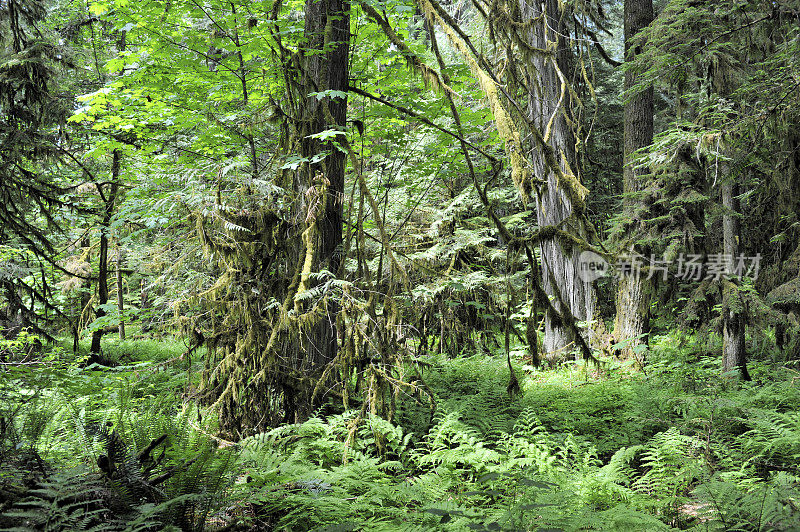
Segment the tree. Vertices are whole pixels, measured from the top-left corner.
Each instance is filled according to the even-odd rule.
[[[583,56],[577,61],[569,44],[572,31],[578,35],[593,34],[565,3],[550,0],[539,4],[512,1],[492,6],[491,14],[479,9],[488,22],[491,44],[504,55],[502,69],[495,69],[477,49],[466,34],[435,0],[425,0],[422,4],[423,12],[441,27],[476,77],[493,113],[498,134],[504,142],[513,181],[526,205],[535,196],[538,223],[526,238],[514,238],[497,217],[484,185],[474,179],[476,188],[500,234],[510,246],[526,248],[536,302],[545,312],[545,351],[555,357],[565,354],[570,347],[577,347],[584,358],[594,358],[579,323],[589,324],[593,319],[596,298],[594,286],[578,277],[580,250],[590,249],[597,236],[587,220],[585,202],[588,191],[581,181],[580,165],[576,156],[577,130],[581,128],[580,102],[574,89],[581,80],[589,85]],[[600,24],[604,17],[595,4],[580,4],[592,14],[584,12],[580,15]],[[601,48],[595,39],[576,39],[580,54],[595,46]],[[541,253],[541,272],[532,247],[538,247]]]
[[[96,183],[97,192],[101,200],[101,216],[100,225],[98,275],[97,279],[98,303],[95,314],[98,319],[107,315],[104,307],[108,304],[109,296],[108,282],[109,260],[109,247],[111,222],[118,199],[120,175],[121,152],[118,148],[112,151],[111,173],[110,180],[107,185]],[[89,363],[101,362],[101,342],[104,331],[104,326],[97,326],[92,333]]]
[[[646,183],[648,240],[653,250],[663,250],[665,259],[674,260],[684,250],[704,258],[721,257],[737,268],[729,275],[706,274],[681,285],[675,278],[669,287],[687,298],[680,306],[679,319],[709,335],[722,335],[723,371],[737,369],[746,379],[745,327],[749,325],[758,337],[771,325],[779,331],[789,323],[783,299],[761,295],[784,293],[780,288],[792,290],[796,270],[786,256],[790,249],[782,245],[791,229],[798,198],[791,176],[796,176],[793,132],[797,119],[797,106],[790,96],[796,93],[797,81],[786,75],[795,68],[789,58],[799,46],[794,36],[797,11],[791,3],[721,2],[713,5],[681,0],[672,0],[646,31],[647,46],[634,61],[640,63],[639,89],[656,82],[674,103],[672,110],[678,118],[653,143],[648,161],[653,174]],[[781,156],[768,146],[786,146]],[[750,268],[738,269],[749,256]],[[675,299],[675,292],[661,295]]]
[[[300,51],[292,58],[280,33],[277,20],[271,22],[272,38],[280,57],[274,57],[283,85],[279,86],[286,109],[271,100],[280,127],[279,154],[286,163],[280,166],[261,165],[259,156],[250,157],[253,185],[240,189],[241,199],[218,200],[218,209],[224,213],[226,239],[217,239],[202,225],[201,238],[211,253],[234,253],[217,263],[224,273],[218,286],[226,291],[210,293],[209,303],[212,316],[225,307],[231,311],[201,328],[210,340],[212,353],[203,386],[211,401],[220,407],[222,425],[230,434],[240,435],[284,422],[304,421],[319,404],[322,396],[315,396],[319,379],[338,354],[337,305],[327,287],[340,271],[345,157],[338,138],[346,133],[346,121],[350,26],[349,3],[337,0],[307,1],[302,39],[296,43]],[[240,56],[235,76],[241,81],[242,104],[255,108],[273,94],[263,90],[257,97],[249,82],[253,75]],[[273,198],[256,197],[254,188],[257,182],[271,180]],[[238,56],[245,47],[234,18],[231,30]],[[272,319],[263,318],[266,307],[271,309]],[[228,206],[240,203],[235,211]]]
[[[101,319],[107,315],[105,307],[108,303],[109,297],[109,249],[111,225],[119,200],[121,176],[122,151],[118,145],[112,149],[111,156],[110,179],[105,183],[95,182],[96,190],[101,201],[100,214],[99,258],[97,283],[98,303],[95,313],[96,318]],[[104,326],[97,326],[92,332],[89,362],[101,362],[101,343],[105,330]],[[126,33],[123,29],[117,36],[116,43],[116,54],[124,54],[126,47]],[[117,325],[122,332],[124,326],[121,322]],[[98,70],[97,75],[102,81],[102,73]],[[118,300],[118,307],[121,313],[122,305]],[[119,142],[109,138],[111,144]]]
[[[62,126],[69,110],[54,92],[57,84],[56,66],[67,62],[39,27],[46,14],[45,4],[38,0],[25,1],[11,0],[0,5],[0,136],[0,245],[29,252],[51,265],[54,249],[51,236],[59,226],[54,213],[65,205],[62,195],[70,189],[58,180],[60,145],[65,141]],[[41,318],[35,307],[37,301],[46,308],[58,311],[53,305],[44,270],[40,270],[42,281],[38,287],[22,279],[27,276],[8,271],[0,274],[0,280],[6,301],[6,318],[12,322],[32,327],[39,333],[47,334],[39,325]]]
[[[744,379],[750,379],[746,363],[745,336],[745,312],[743,299],[739,294],[739,283],[738,278],[734,277],[730,279],[722,279],[723,347],[723,373],[738,370]],[[722,204],[724,209],[723,220],[723,254],[732,266],[740,253],[741,230],[739,221],[740,209],[738,185],[730,175],[725,177],[721,187]]]
[[[297,96],[301,104],[301,116],[298,129],[302,156],[310,160],[317,159],[324,153],[324,159],[302,166],[297,175],[296,189],[299,197],[304,199],[301,209],[305,209],[304,251],[306,257],[301,276],[308,276],[307,267],[312,271],[326,270],[335,276],[339,275],[342,256],[342,235],[346,152],[336,140],[347,132],[347,93],[349,86],[350,2],[346,0],[307,0],[305,6],[305,36],[303,72],[300,83],[301,91]],[[303,339],[292,365],[295,370],[318,380],[322,372],[336,357],[338,346],[336,318],[339,306],[332,300],[327,303],[327,311],[311,324],[308,331],[302,331]],[[297,405],[295,416],[297,421],[307,419],[314,407],[313,388],[301,391],[301,396],[295,398]],[[300,279],[304,289],[311,289],[307,279]]]
[[[536,21],[528,45],[532,51],[530,65],[527,69],[529,97],[527,107],[528,119],[534,130],[541,133],[541,138],[534,132],[530,159],[537,188],[537,219],[540,230],[558,227],[584,243],[592,239],[583,214],[583,202],[587,192],[580,179],[580,169],[576,155],[576,140],[573,129],[578,119],[574,112],[573,90],[574,76],[573,57],[566,36],[570,31],[566,25],[563,4],[556,0],[545,0],[543,11],[537,3],[521,3],[522,20]],[[581,248],[573,243],[568,243],[554,235],[540,240],[542,279],[545,292],[556,301],[555,306],[562,315],[546,311],[544,349],[546,353],[557,353],[575,346],[576,339],[574,331],[561,322],[563,315],[569,314],[579,321],[588,322],[594,319],[596,296],[594,287],[579,276]]]
[[[635,245],[636,236],[641,230],[640,210],[641,194],[645,184],[641,175],[647,171],[636,167],[633,155],[636,151],[651,144],[653,139],[653,86],[636,88],[636,69],[632,67],[625,70],[624,87],[627,99],[624,109],[624,157],[623,180],[623,209],[629,232],[633,234],[633,240],[625,251],[632,255],[637,254],[648,255],[649,250]],[[626,342],[620,355],[627,359],[634,357],[633,348],[641,342],[641,338],[649,330],[650,284],[646,278],[640,275],[623,275],[619,281],[616,300],[615,337],[617,342]],[[653,19],[653,9],[652,0],[624,0],[624,35],[626,60],[632,62],[646,44],[635,38]]]
[[[739,371],[741,378],[750,380],[746,362],[745,331],[746,333],[745,303],[740,293],[740,280],[738,276],[721,276],[723,345],[722,350],[722,372]],[[739,197],[740,191],[739,182],[740,176],[735,174],[729,160],[728,140],[724,138],[724,133],[720,132],[717,137],[716,158],[717,169],[722,172],[719,189],[723,211],[722,220],[722,255],[731,273],[740,253],[741,230],[739,218],[741,212]],[[711,70],[711,82],[720,98],[720,102],[729,97],[735,88],[733,82],[733,73],[727,59],[720,58]]]

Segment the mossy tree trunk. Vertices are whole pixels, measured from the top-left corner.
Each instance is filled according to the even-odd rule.
[[[635,168],[632,164],[632,157],[635,151],[652,143],[653,137],[653,88],[649,87],[632,96],[625,104],[624,113],[624,137],[623,204],[624,214],[628,218],[629,234],[636,235],[641,224],[636,212],[640,201],[635,195],[643,190],[642,176],[644,172]],[[614,336],[617,342],[627,341],[621,352],[621,358],[634,359],[634,347],[641,343],[643,335],[649,331],[649,315],[651,283],[642,275],[627,275],[620,279],[617,292]],[[641,51],[641,43],[634,44],[634,37],[653,20],[653,9],[652,0],[625,0],[624,12],[625,53],[627,62],[633,60]],[[635,86],[637,74],[634,69],[625,70],[624,87],[627,92]],[[649,251],[635,246],[633,242],[629,242],[628,250],[631,254],[638,253],[647,256]]]
[[[576,153],[576,140],[570,124],[575,123],[571,105],[572,51],[564,36],[568,33],[558,0],[546,0],[541,4],[533,2],[521,4],[523,20],[538,20],[531,32],[530,47],[548,52],[534,54],[531,60],[528,85],[531,89],[527,108],[530,122],[543,134],[564,174],[573,177],[580,182]],[[554,306],[563,313],[569,312],[579,321],[589,322],[593,317],[596,299],[594,287],[580,278],[578,262],[581,250],[573,245],[566,249],[556,238],[544,238],[540,245],[543,286],[548,295],[556,300]],[[537,219],[539,227],[556,226],[586,241],[588,236],[581,213],[577,212],[573,200],[558,176],[541,155],[541,147],[533,145],[531,161],[535,179],[544,183],[538,196]],[[574,347],[574,333],[564,325],[560,317],[547,312],[545,322],[544,355],[566,351]]]
[[[727,279],[723,277],[721,281],[723,285],[723,311],[723,372],[739,371],[743,379],[750,380],[746,362],[745,333],[746,327],[743,303],[739,294],[739,284],[736,278]],[[733,263],[739,253],[739,244],[741,237],[740,223],[738,216],[740,211],[738,183],[729,179],[720,186],[724,211],[723,218],[723,255]]]
[[[275,190],[262,197],[248,186],[238,189],[242,194],[216,199],[224,207],[225,221],[197,212],[197,230],[204,247],[222,272],[216,284],[204,294],[204,303],[210,311],[207,318],[193,321],[193,334],[209,348],[199,393],[218,410],[221,428],[229,438],[238,438],[285,423],[300,422],[308,418],[325,398],[327,389],[315,396],[337,356],[339,343],[336,319],[340,311],[331,279],[340,274],[345,160],[339,141],[346,129],[350,29],[349,2],[341,0],[308,0],[305,5],[304,34],[297,51],[285,46],[278,24],[271,25],[286,95],[275,107],[275,120],[281,124],[277,156],[298,161],[297,165],[280,165],[273,176]],[[259,164],[258,144],[246,139],[252,162],[252,175],[265,180],[271,164]],[[247,102],[249,65],[237,54],[243,101]],[[241,47],[235,31],[232,44]],[[246,228],[241,232],[230,227]]]
[[[346,134],[347,94],[349,77],[350,5],[346,0],[307,0],[305,7],[305,34],[307,41],[304,51],[302,77],[300,81],[303,93],[302,116],[298,129],[302,157],[314,160],[325,154],[321,160],[304,166],[296,175],[295,189],[301,202],[300,212],[308,237],[300,240],[301,252],[314,257],[308,265],[315,272],[326,270],[336,276],[341,262],[344,182],[346,155],[337,143],[336,136]],[[308,417],[316,406],[312,400],[314,385],[327,365],[335,359],[338,346],[336,319],[338,307],[331,297],[325,301],[325,312],[307,325],[301,327],[301,340],[292,362],[292,369],[302,375],[310,378],[309,385],[295,390],[295,421],[302,421]],[[331,141],[316,137],[321,133],[332,130],[337,132]],[[300,288],[310,288],[303,280]]]
[[[719,132],[716,143],[717,159],[715,163],[717,177],[721,179],[720,184],[720,193],[723,210],[722,221],[722,247],[723,259],[728,261],[729,270],[733,266],[740,252],[741,232],[740,220],[739,181],[743,175],[743,165],[732,164],[736,155],[730,144],[730,140],[727,133]],[[719,280],[721,285],[722,299],[723,353],[722,372],[738,371],[740,376],[746,380],[750,379],[746,364],[745,332],[746,324],[744,303],[740,293],[739,278],[735,274],[729,278],[722,276]],[[712,87],[721,100],[728,97],[737,89],[736,68],[727,58],[723,57],[713,65],[709,72]]]

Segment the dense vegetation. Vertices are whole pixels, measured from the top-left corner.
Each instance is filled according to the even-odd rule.
[[[146,1],[0,0],[0,530],[800,530],[800,4],[795,0],[575,0],[450,2],[441,0]]]

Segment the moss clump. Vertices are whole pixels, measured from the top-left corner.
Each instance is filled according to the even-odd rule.
[[[787,282],[778,286],[768,293],[767,300],[770,304],[782,310],[787,311],[797,309],[800,305],[800,275]]]

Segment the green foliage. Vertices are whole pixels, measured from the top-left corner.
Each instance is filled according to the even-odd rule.
[[[18,502],[11,510],[4,513],[0,518],[7,523],[20,523],[11,530],[26,531],[45,531],[50,532],[72,530],[119,530],[121,523],[109,523],[101,505],[102,501],[98,492],[98,478],[91,479],[85,470],[78,469],[56,473],[41,481],[37,488],[28,491],[26,498]]]
[[[394,422],[354,411],[312,418],[302,424],[284,425],[221,450],[198,429],[213,430],[213,417],[200,421],[195,408],[180,408],[172,388],[185,377],[182,366],[141,362],[102,372],[72,368],[58,351],[38,368],[38,382],[29,370],[6,371],[5,393],[15,407],[0,413],[12,421],[3,439],[0,526],[32,530],[141,530],[160,529],[203,530],[222,522],[243,530],[264,527],[279,530],[511,530],[529,529],[666,530],[672,527],[717,530],[790,530],[798,525],[798,436],[796,411],[800,395],[791,378],[753,385],[731,386],[711,365],[686,373],[687,362],[673,364],[677,357],[689,357],[698,344],[689,339],[682,348],[668,336],[651,346],[654,362],[648,375],[611,377],[601,380],[581,368],[527,373],[519,366],[523,396],[509,397],[505,391],[508,368],[502,358],[433,359],[425,374],[440,406],[432,422],[427,410],[402,409]],[[115,349],[131,358],[171,359],[182,346],[152,342],[139,345],[120,343]],[[32,392],[8,396],[12,383]],[[165,473],[169,478],[153,486],[152,481]],[[105,465],[115,463],[111,476]]]
[[[800,415],[795,412],[778,412],[752,408],[749,412],[751,416],[749,423],[753,428],[742,435],[744,442],[742,451],[750,456],[749,460],[757,469],[765,473],[769,471],[784,471],[792,475],[800,474],[798,466],[800,462]]]
[[[800,526],[800,511],[798,511],[797,501],[800,494],[798,490],[798,477],[781,473],[776,476],[772,482],[759,482],[751,484],[730,482],[717,477],[697,488],[695,494],[706,502],[697,509],[698,514],[710,524],[708,530],[760,531],[771,530],[794,530]]]
[[[236,455],[229,449],[217,449],[216,443],[196,428],[194,409],[179,410],[175,388],[186,381],[180,368],[149,362],[117,367],[109,374],[75,367],[59,349],[44,356],[35,364],[5,367],[0,375],[0,390],[4,399],[0,417],[0,464],[4,473],[0,481],[0,526],[23,530],[120,530],[133,531],[159,529],[202,531],[211,512],[222,506],[221,496],[231,484]]]
[[[539,527],[559,527],[575,529],[588,525],[628,530],[643,526],[666,528],[654,518],[618,503],[607,504],[598,511],[596,489],[602,482],[610,483],[607,475],[601,479],[594,451],[574,439],[553,437],[544,430],[532,414],[522,416],[512,432],[501,437],[496,446],[478,437],[478,433],[457,420],[456,415],[442,416],[412,453],[397,453],[401,460],[376,461],[377,456],[366,447],[352,455],[352,460],[342,465],[344,433],[335,439],[337,419],[322,424],[318,419],[293,428],[279,429],[271,434],[244,440],[243,453],[249,462],[248,478],[251,482],[242,487],[250,493],[259,488],[254,519],[282,528],[303,530],[350,525],[362,529],[377,530],[434,528],[444,530],[517,530],[535,521]],[[326,466],[318,460],[322,456],[340,459]],[[280,441],[294,441],[284,451]]]
[[[248,482],[238,487],[255,498],[248,522],[294,530],[415,530],[513,530],[539,528],[619,530],[654,530],[697,526],[714,530],[758,521],[756,501],[763,501],[761,528],[792,529],[797,481],[780,470],[764,481],[763,456],[782,457],[788,465],[797,439],[789,416],[772,432],[765,431],[769,417],[748,407],[756,398],[746,390],[727,389],[717,371],[709,369],[705,379],[717,381],[702,389],[686,387],[681,366],[643,378],[598,382],[565,380],[565,374],[535,374],[524,380],[525,395],[520,399],[504,398],[503,361],[476,357],[439,362],[429,370],[428,381],[440,398],[438,415],[423,437],[406,433],[401,427],[374,419],[358,428],[359,436],[350,443],[348,437],[354,414],[310,420],[302,425],[286,426],[242,442]],[[795,400],[796,389],[778,381],[760,398],[772,397],[772,404]],[[610,453],[600,460],[594,442],[603,442]],[[398,419],[419,428],[410,410]],[[668,360],[670,347],[654,346],[655,352]],[[745,429],[749,423],[762,427],[760,437]],[[608,401],[605,407],[590,411],[588,405],[603,405],[602,396]],[[383,454],[377,440],[389,441]],[[735,492],[738,503],[725,502]],[[627,442],[613,446],[626,433]]]

